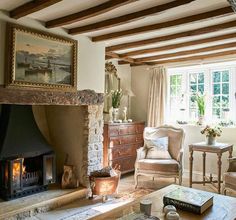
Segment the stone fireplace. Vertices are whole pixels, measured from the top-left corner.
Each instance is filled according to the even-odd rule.
[[[78,91],[74,93],[68,92],[36,91],[38,90],[19,90],[0,87],[0,104],[22,105],[33,108],[34,118],[42,135],[47,139],[47,141],[52,147],[51,151],[35,155],[34,161],[36,163],[33,167],[39,168],[45,171],[46,164],[49,164],[54,161],[53,152],[54,150],[56,157],[57,181],[60,181],[64,160],[67,154],[69,155],[69,163],[75,165],[79,179],[80,185],[88,186],[88,176],[90,172],[102,168],[103,148],[103,135],[103,94],[88,90]],[[4,167],[14,167],[21,171],[27,168],[27,164],[33,163],[25,157],[19,155],[15,160],[5,164]],[[29,168],[30,172],[24,175],[20,178],[24,180],[19,185],[28,187],[28,183],[32,184],[39,181],[37,171]],[[48,183],[45,175],[41,175],[40,183]],[[13,173],[9,177],[13,179]],[[16,181],[16,187],[19,182]],[[7,168],[1,168],[5,170]]]

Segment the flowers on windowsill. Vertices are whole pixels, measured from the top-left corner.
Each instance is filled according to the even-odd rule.
[[[205,114],[205,95],[201,94],[203,93],[198,94],[200,93],[196,93],[192,95],[191,100],[192,102],[196,102],[198,107],[198,111],[200,116],[204,116]]]
[[[201,135],[202,134],[206,135],[206,137],[218,137],[216,136],[220,137],[222,132],[223,131],[219,128],[221,127],[211,127],[208,125],[201,131]]]
[[[111,93],[112,97],[112,107],[115,108],[119,108],[121,100],[123,95],[122,90],[117,90],[113,91],[112,89]]]

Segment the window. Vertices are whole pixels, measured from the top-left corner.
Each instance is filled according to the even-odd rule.
[[[236,89],[236,64],[231,62],[216,66],[215,64],[202,65],[201,68],[197,67],[169,68],[168,73],[169,79],[168,83],[169,88],[168,99],[168,115],[167,117],[169,122],[179,120],[183,114],[180,110],[185,110],[184,114],[187,121],[197,120],[198,114],[198,110],[196,102],[194,102],[193,95],[197,93],[205,95],[205,117],[207,122],[218,122],[228,120],[236,121],[236,113],[235,115],[236,107],[235,95]]]
[[[212,81],[213,86],[212,93],[213,97],[212,110],[213,117],[215,117],[219,119],[223,117],[223,111],[226,111],[224,110],[229,109],[229,86],[230,88],[229,81],[229,71],[227,70],[223,70],[225,71],[216,71],[212,72]]]
[[[170,76],[170,92],[169,90],[170,98],[170,115],[174,118],[178,117],[178,111],[177,113],[176,108],[178,108],[182,93],[182,74],[174,74]]]
[[[197,93],[204,94],[205,89],[204,86],[204,82],[205,78],[204,77],[204,73],[202,72],[198,73],[190,73],[189,76],[189,95],[190,93],[189,102],[189,116],[192,118],[196,118],[198,109],[197,108],[197,104],[195,103],[191,97],[195,94]]]

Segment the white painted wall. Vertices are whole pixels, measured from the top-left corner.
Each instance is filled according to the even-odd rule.
[[[149,87],[151,72],[152,70],[146,66],[137,66],[131,68],[131,86],[132,90],[135,95],[131,100],[132,116],[133,119],[137,121],[147,121],[147,115],[148,97]]]
[[[5,34],[6,22],[16,23],[25,26],[44,31],[71,38],[78,40],[78,63],[77,77],[78,81],[77,88],[78,90],[89,89],[96,90],[94,91],[104,93],[104,83],[105,73],[104,69],[105,65],[105,43],[94,43],[84,36],[72,36],[66,33],[65,29],[59,28],[47,29],[41,22],[30,18],[25,17],[18,20],[11,19],[6,12],[0,10],[0,49],[1,53],[0,60],[1,65],[0,66],[0,85],[4,85],[4,69],[5,55],[4,57],[5,51]]]

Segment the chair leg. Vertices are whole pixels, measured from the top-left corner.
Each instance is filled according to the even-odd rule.
[[[222,190],[222,194],[226,195],[226,191],[227,191],[224,184],[223,183]]]
[[[182,172],[180,172],[179,175],[179,185],[182,185]]]
[[[138,175],[136,171],[135,170],[134,176],[135,186],[135,190],[137,188],[138,184]]]

